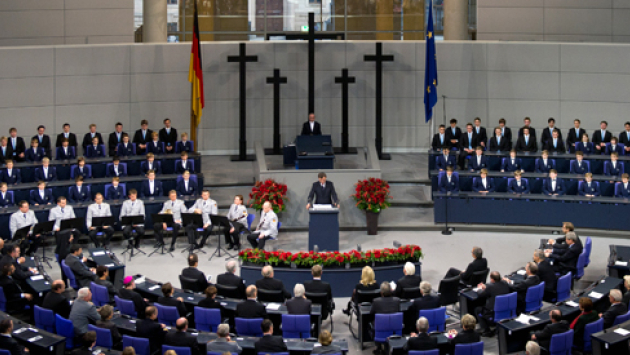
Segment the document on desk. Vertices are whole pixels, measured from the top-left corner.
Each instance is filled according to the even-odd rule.
[[[622,328],[618,328],[613,332],[619,334],[623,336],[626,336],[630,334],[630,331],[627,330]]]
[[[588,296],[590,297],[599,299],[603,297],[603,294],[598,292],[593,291],[591,292],[590,292]]]
[[[35,275],[37,276],[32,276],[29,278],[33,281],[37,281],[45,279],[43,275]]]
[[[628,262],[616,261],[615,264],[615,266],[624,266],[624,267],[628,266]]]
[[[157,289],[161,287],[160,285],[155,285],[150,287],[149,286],[148,290],[152,291]]]
[[[314,204],[313,206],[313,210],[328,210],[333,209],[333,206],[330,204]]]
[[[101,256],[105,255],[105,251],[96,251],[98,252],[94,252],[93,255],[94,256]]]
[[[281,304],[279,303],[268,303],[266,307],[267,310],[278,310],[280,308]]]
[[[481,290],[481,288],[477,287],[476,287],[472,289],[473,291],[479,293]]]
[[[142,277],[136,279],[135,281],[136,285],[144,283],[146,279],[143,275]]]
[[[521,314],[520,316],[515,319],[516,321],[526,325],[529,325],[531,320],[539,320],[538,318],[530,316],[525,314]]]
[[[115,264],[114,263],[111,263],[103,265],[108,268],[116,267],[115,266]]]
[[[565,303],[568,306],[573,307],[577,307],[579,306],[578,303],[577,303],[573,301],[569,301]]]
[[[526,275],[526,270],[518,270],[517,273],[519,275]]]

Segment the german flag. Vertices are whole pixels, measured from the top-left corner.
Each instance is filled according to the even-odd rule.
[[[201,54],[200,41],[198,17],[197,4],[197,0],[194,0],[194,21],[192,45],[190,60],[189,75],[189,80],[192,84],[192,109],[195,115],[198,125],[202,115],[202,110],[205,106],[203,83],[202,58]]]

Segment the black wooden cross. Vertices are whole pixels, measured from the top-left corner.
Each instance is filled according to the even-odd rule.
[[[349,149],[348,128],[348,120],[349,122],[348,113],[348,85],[355,82],[355,77],[348,76],[348,69],[344,68],[342,71],[342,77],[335,77],[335,83],[342,84],[342,145],[341,149],[338,153],[356,153],[356,148]]]
[[[274,118],[273,149],[270,151],[266,150],[265,154],[281,155],[282,153],[280,143],[281,139],[280,134],[280,85],[286,83],[288,78],[280,76],[280,69],[274,69],[274,73],[273,77],[267,77],[266,80],[267,84],[273,84],[274,88]]]
[[[239,151],[238,156],[232,156],[231,161],[248,161],[255,160],[254,155],[247,156],[246,152],[247,148],[246,133],[246,62],[257,62],[258,58],[257,56],[246,56],[246,43],[239,43],[239,56],[228,56],[228,62],[239,62],[239,73],[240,77],[239,88],[239,96],[240,106],[239,110],[240,114],[240,128]]]
[[[378,155],[380,160],[390,160],[391,156],[388,154],[383,154],[382,149],[382,63],[386,61],[394,61],[394,55],[383,55],[382,50],[382,42],[376,42],[376,55],[364,55],[364,61],[369,62],[376,62],[376,109],[375,113],[376,117],[376,137],[375,142]]]

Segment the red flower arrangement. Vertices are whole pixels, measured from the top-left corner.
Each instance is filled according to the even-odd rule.
[[[389,184],[384,180],[376,178],[370,178],[359,182],[355,185],[356,187],[355,192],[352,196],[356,202],[356,206],[361,210],[368,210],[378,214],[383,209],[389,208],[392,204],[388,201],[392,199],[390,195]]]
[[[353,250],[343,253],[338,251],[317,253],[311,251],[294,253],[282,251],[275,251],[269,252],[264,250],[254,249],[246,249],[239,252],[239,259],[244,262],[259,264],[269,263],[281,266],[290,266],[291,262],[299,266],[310,267],[317,264],[325,266],[342,265],[346,263],[361,264],[369,264],[372,262],[384,262],[418,260],[424,256],[420,247],[416,245],[408,245],[395,248],[388,248],[371,250],[364,252]]]
[[[248,202],[249,206],[253,208],[257,211],[261,211],[263,203],[267,201],[271,202],[274,213],[277,213],[285,210],[288,199],[286,196],[287,190],[287,185],[279,183],[272,179],[269,179],[265,181],[257,181],[250,194],[249,195],[250,199]]]

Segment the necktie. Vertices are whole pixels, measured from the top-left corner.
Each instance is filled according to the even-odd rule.
[[[16,138],[12,138],[12,141],[13,149],[17,148],[16,147]]]
[[[528,136],[525,136],[525,142],[527,146],[528,143]]]
[[[469,149],[472,149],[471,145],[472,143],[472,133],[468,133]]]
[[[146,137],[146,132],[147,131],[143,130],[143,139],[147,138]]]
[[[456,132],[455,128],[452,128],[452,132],[454,136]]]
[[[322,186],[320,187],[325,188],[325,185],[323,184],[320,185]]]
[[[26,214],[25,213],[23,214],[25,221],[26,219]]]
[[[499,135],[497,138],[497,145],[501,145],[500,144],[501,137]]]
[[[207,206],[206,205],[206,201],[203,202],[203,207]]]
[[[41,145],[43,137],[41,136],[39,136],[39,142]]]
[[[132,209],[134,207],[135,203],[135,201],[132,201]]]
[[[554,139],[554,148],[558,147],[557,146],[557,139]]]
[[[261,220],[261,221],[258,226],[258,229],[262,227],[261,226],[264,224],[265,218],[265,216],[264,215],[262,219]]]
[[[95,137],[95,133],[91,133],[91,137],[94,138]]]
[[[501,136],[504,136],[504,130],[502,127],[501,132]]]
[[[99,207],[99,210],[101,210],[101,205],[97,206]]]
[[[476,129],[477,134],[479,134],[480,130],[480,129],[478,126]]]
[[[174,202],[172,202],[172,209],[174,206]]]
[[[64,214],[64,210],[62,207],[61,211],[62,215]]]
[[[170,135],[170,128],[168,128],[166,130],[168,135],[169,133]]]
[[[69,134],[68,133],[64,133],[65,138],[68,138],[69,136]]]

